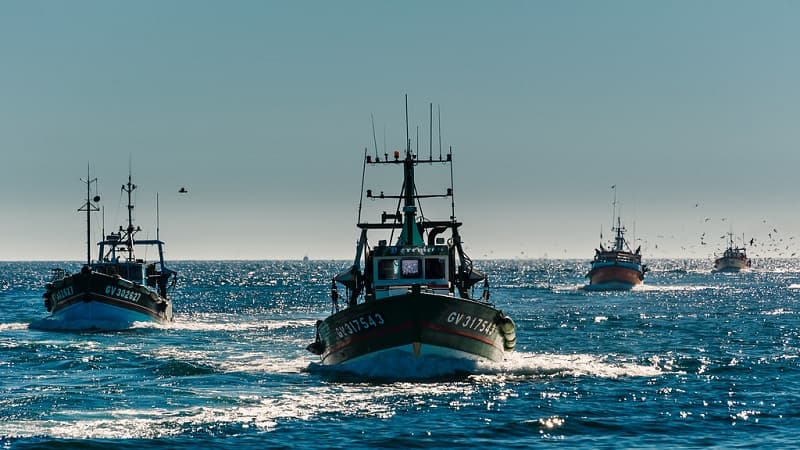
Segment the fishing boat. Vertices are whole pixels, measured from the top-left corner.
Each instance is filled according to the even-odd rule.
[[[499,361],[516,346],[515,327],[513,320],[489,302],[489,286],[487,277],[475,267],[464,250],[459,229],[463,224],[456,220],[453,193],[452,148],[444,157],[434,158],[432,152],[427,160],[413,151],[407,137],[405,153],[395,150],[391,157],[386,153],[382,157],[364,154],[361,199],[388,200],[398,204],[394,213],[382,212],[381,222],[361,222],[361,202],[356,226],[361,230],[353,264],[333,278],[331,289],[332,311],[330,316],[317,322],[315,331],[316,339],[306,349],[320,357],[323,365],[345,365],[358,362],[372,364],[377,356],[389,355],[424,361],[436,359],[465,361],[470,363]],[[403,176],[399,195],[378,194],[369,189],[364,196],[364,175],[366,167],[391,166],[402,168]],[[417,191],[414,169],[423,166],[445,165],[450,167],[450,186],[445,193],[423,194]],[[448,220],[430,220],[422,214],[420,199],[450,198],[452,211]],[[390,233],[389,240],[381,239],[372,245],[367,235],[370,231]],[[346,304],[339,308],[339,284],[346,290]],[[473,287],[483,281],[483,290],[479,297],[473,296]],[[399,229],[396,241],[390,241]]]
[[[641,247],[632,250],[625,236],[626,229],[622,226],[621,219],[616,213],[616,189],[614,195],[614,216],[616,216],[616,225],[612,225],[612,231],[616,235],[611,249],[605,248],[601,239],[600,248],[595,250],[595,254],[589,271],[586,276],[589,280],[588,290],[627,290],[643,282],[644,274],[649,270],[641,261]]]
[[[735,247],[733,236],[733,232],[729,232],[729,243],[728,247],[721,256],[715,259],[713,271],[716,272],[738,272],[742,270],[748,270],[751,266],[751,261],[747,256],[745,247]]]
[[[128,328],[136,322],[152,322],[162,324],[173,321],[173,307],[167,293],[175,281],[176,272],[166,267],[164,260],[164,242],[158,238],[154,240],[138,240],[135,235],[142,230],[133,224],[133,208],[131,194],[137,187],[128,175],[128,181],[121,189],[127,193],[128,222],[126,227],[120,226],[119,231],[110,233],[99,244],[99,255],[94,262],[91,258],[91,212],[98,211],[99,196],[90,197],[91,186],[97,179],[90,179],[87,173],[87,192],[86,203],[77,211],[85,211],[87,220],[87,261],[78,273],[71,274],[60,268],[53,269],[51,280],[45,287],[44,304],[50,315],[49,319],[56,320],[70,328],[104,329],[109,328]],[[145,248],[156,248],[156,260],[150,262],[143,260],[137,250]]]

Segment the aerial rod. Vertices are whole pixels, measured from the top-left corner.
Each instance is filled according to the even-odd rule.
[[[430,111],[429,118],[429,160],[432,160],[432,129],[432,121],[433,123],[432,114],[432,103],[433,102],[429,103]]]
[[[156,240],[160,240],[160,219],[159,210],[160,212],[159,203],[159,194],[160,193],[156,192],[156,216],[157,220],[156,235]]]
[[[617,197],[616,184],[615,184],[611,187],[613,192],[612,211],[612,228],[613,230],[615,220],[617,215],[616,213]]]
[[[407,153],[410,153],[410,145],[409,130],[408,109],[408,96],[409,95],[405,94],[405,119],[406,129]]]
[[[455,217],[454,195],[454,178],[453,174],[452,149],[451,145],[449,149],[450,161],[450,174],[451,188],[450,186],[451,192],[451,220],[455,222],[456,216]]]
[[[441,127],[441,110],[440,105],[437,105],[438,115],[438,129],[439,151],[439,159],[441,162],[442,158],[442,148]]]

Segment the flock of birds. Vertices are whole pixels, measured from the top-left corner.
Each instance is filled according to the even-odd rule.
[[[770,223],[765,219],[761,219],[761,230],[755,232],[751,231],[749,236],[742,234],[733,234],[734,247],[744,248],[747,252],[749,257],[788,258],[795,257],[800,254],[800,249],[796,244],[796,237],[779,232],[778,228]],[[713,252],[721,253],[729,244],[730,236],[727,232],[716,238],[716,232],[703,231],[698,240],[681,246],[682,251],[693,256],[706,256]],[[700,222],[701,226],[713,227],[716,231],[720,229],[719,224],[726,225],[733,231],[732,225],[725,216],[718,219],[710,217],[703,217]],[[657,235],[658,240],[669,239],[675,239],[674,235],[669,236]],[[650,253],[658,253],[651,251],[659,249],[659,243],[655,242]],[[701,205],[697,203],[693,206],[698,209]]]

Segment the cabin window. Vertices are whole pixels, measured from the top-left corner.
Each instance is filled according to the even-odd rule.
[[[403,278],[421,278],[422,274],[421,267],[421,260],[416,258],[401,259],[401,274]]]
[[[393,280],[398,278],[398,261],[395,259],[384,259],[378,261],[378,280]]]
[[[427,258],[425,261],[425,279],[441,279],[445,278],[445,259],[441,258]]]

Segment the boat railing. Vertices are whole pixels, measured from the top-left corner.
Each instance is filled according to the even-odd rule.
[[[70,275],[70,273],[64,269],[62,268],[52,268],[51,270],[51,274],[50,281],[53,282],[60,280]]]
[[[602,252],[598,253],[595,257],[595,262],[625,262],[634,263],[638,264],[641,263],[641,255],[624,252],[613,252]]]

